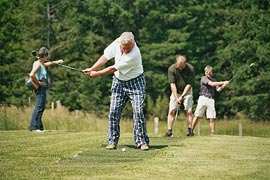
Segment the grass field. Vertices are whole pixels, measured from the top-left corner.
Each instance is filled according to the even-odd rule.
[[[202,179],[241,179],[246,180],[257,179],[262,180],[270,179],[270,122],[253,122],[245,119],[231,120],[220,120],[216,122],[216,135],[209,137],[209,122],[203,119],[200,122],[200,136],[197,135],[198,127],[195,131],[196,136],[190,138],[186,137],[186,124],[182,113],[174,125],[174,138],[162,138],[167,128],[166,121],[160,121],[158,134],[154,133],[154,123],[152,119],[147,120],[147,129],[150,136],[150,149],[147,153],[133,147],[132,120],[121,120],[121,137],[117,150],[111,151],[105,150],[106,142],[107,121],[106,116],[96,113],[70,112],[65,109],[52,111],[47,109],[44,113],[43,120],[46,132],[42,133],[28,132],[28,127],[32,108],[2,107],[0,113],[0,180],[32,180],[40,179],[57,180],[61,179],[68,180],[122,180],[145,179],[150,180],[185,179],[189,180]],[[243,137],[239,136],[239,123],[242,123]],[[122,147],[127,149],[125,153],[121,151]]]
[[[84,131],[107,132],[107,112],[101,114],[97,112],[92,113],[88,113],[79,111],[71,112],[63,108],[63,109],[52,111],[50,109],[46,109],[43,115],[43,122],[45,129],[50,130],[80,131]],[[221,135],[239,135],[239,125],[241,122],[242,128],[242,132],[243,136],[270,137],[270,121],[260,122],[253,122],[244,118],[233,120],[216,120],[216,134]],[[29,126],[30,119],[33,109],[31,108],[26,108],[6,107],[2,106],[0,109],[0,130],[27,130]],[[185,118],[182,112],[174,125],[174,134],[178,136],[185,136],[186,132],[186,127]],[[210,131],[209,126],[209,121],[202,119],[199,121],[201,129],[199,134],[203,135],[209,135]],[[121,120],[121,132],[132,132],[132,120],[126,119]],[[159,122],[159,135],[164,134],[167,130],[167,124],[166,120],[162,119]],[[154,123],[153,118],[149,118],[147,122],[147,128],[148,132],[154,132]],[[195,128],[195,133],[197,134],[199,128]]]
[[[105,149],[106,141],[106,132],[83,132],[61,131],[49,131],[42,133],[31,132],[24,130],[18,131],[0,131],[0,179],[19,179],[32,180],[36,179],[93,180],[124,180],[145,179],[149,180],[186,179],[192,180],[199,179],[241,179],[245,180],[256,179],[265,180],[270,178],[270,142],[269,138],[243,136],[244,137],[219,135],[209,136],[195,136],[191,138],[181,136],[170,138],[165,138],[150,133],[151,146],[149,151],[144,151],[134,148],[133,143],[133,135],[129,133],[122,133],[117,150],[110,151]],[[120,151],[123,147],[127,148],[126,152]]]

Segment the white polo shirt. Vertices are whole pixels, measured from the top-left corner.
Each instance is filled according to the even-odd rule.
[[[137,77],[138,76],[143,73],[143,71],[142,60],[140,51],[135,42],[135,45],[131,51],[127,54],[122,55],[120,47],[121,43],[120,42],[120,38],[118,38],[108,46],[104,51],[104,56],[109,60],[113,58],[115,59],[115,65],[114,63],[113,67],[118,70],[114,72],[115,77],[119,79],[120,80],[127,81]]]

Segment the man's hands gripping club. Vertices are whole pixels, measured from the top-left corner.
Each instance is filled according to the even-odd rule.
[[[91,67],[92,68],[88,68],[84,70],[83,69],[83,73],[86,75],[88,75],[94,78],[97,78],[99,75],[97,71],[93,68]]]
[[[221,92],[229,83],[229,81],[225,81],[221,82],[224,83],[219,87],[217,88],[217,92]]]
[[[84,70],[83,71],[84,74],[87,75],[91,76],[92,78],[96,78],[102,75],[105,75],[114,73],[114,72],[118,70],[113,67],[115,66],[110,66],[104,69],[97,71],[96,70],[101,66],[107,62],[109,60],[103,55],[102,55],[95,64],[91,67]]]
[[[181,96],[177,98],[176,101],[176,106],[182,105],[181,104],[184,100],[184,96]]]

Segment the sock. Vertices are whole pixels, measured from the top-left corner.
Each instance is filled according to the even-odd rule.
[[[192,132],[192,129],[190,128],[188,128],[188,132],[191,136]]]
[[[172,129],[168,129],[168,134],[172,134]]]

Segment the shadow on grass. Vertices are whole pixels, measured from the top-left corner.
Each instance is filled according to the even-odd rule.
[[[161,150],[161,149],[169,147],[169,146],[180,147],[184,146],[183,142],[182,144],[183,137],[175,137],[171,138],[165,137],[150,137],[150,144],[149,146],[150,150]],[[126,144],[118,146],[121,147],[126,147],[132,149],[138,149],[135,145],[131,144]]]
[[[149,146],[150,150],[159,150],[172,146],[177,147],[181,147],[185,145],[181,142],[187,137],[150,137],[150,142]],[[117,145],[117,149],[120,150],[125,147],[126,148],[133,150],[137,150],[141,149],[137,147],[133,144],[133,139],[129,139],[128,141],[122,142]],[[108,145],[103,143],[99,146],[103,149]]]
[[[168,147],[168,145],[151,145],[149,146],[150,150],[156,149],[159,150],[157,149],[162,149]],[[134,149],[138,149],[139,148],[133,145],[129,145],[125,144],[127,145],[122,145],[128,148]]]

